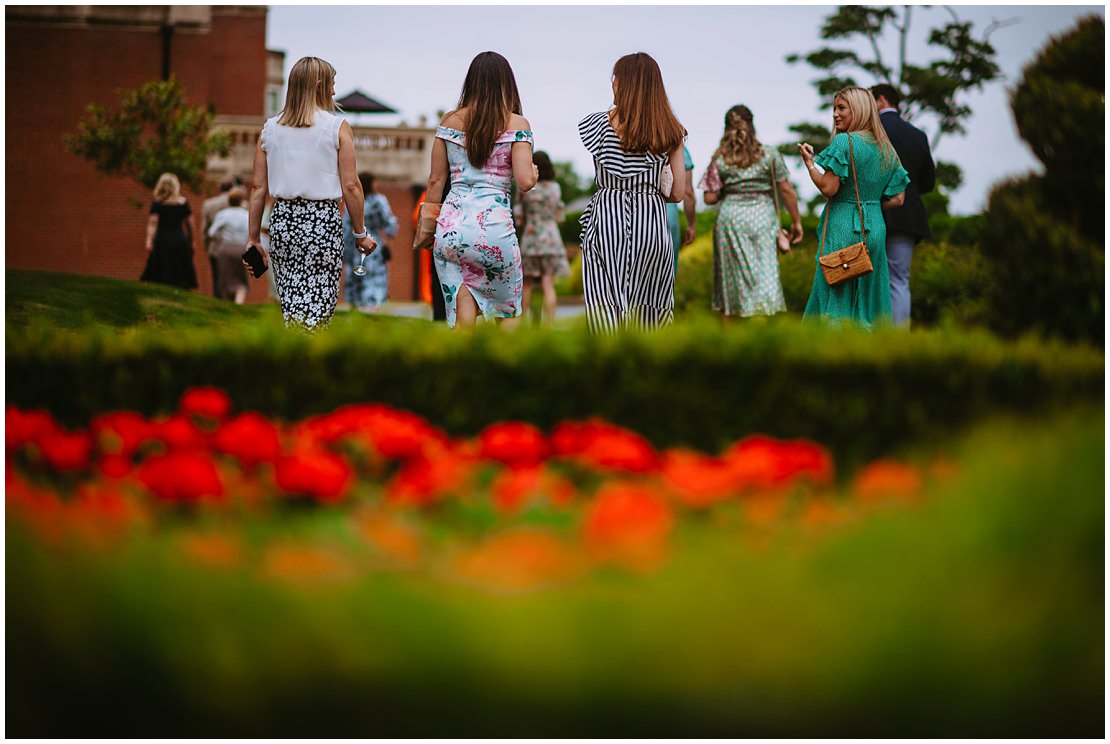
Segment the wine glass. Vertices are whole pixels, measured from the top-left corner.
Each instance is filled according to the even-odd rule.
[[[358,276],[363,276],[367,273],[367,269],[365,268],[364,263],[368,254],[360,252],[360,256],[358,264],[352,269],[353,273]]]

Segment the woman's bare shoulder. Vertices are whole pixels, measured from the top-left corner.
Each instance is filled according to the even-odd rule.
[[[521,115],[514,113],[510,115],[509,124],[507,129],[516,130],[531,130],[531,126],[528,120]]]
[[[464,128],[466,123],[465,114],[465,109],[459,109],[447,113],[443,118],[441,122],[441,126],[452,128],[460,131]]]

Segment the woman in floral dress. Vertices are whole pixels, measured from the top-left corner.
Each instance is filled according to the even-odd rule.
[[[771,191],[777,186],[792,218],[791,243],[796,245],[803,236],[796,194],[787,179],[787,171],[781,155],[777,150],[764,148],[756,137],[752,113],[745,105],[730,108],[725,117],[725,132],[699,187],[705,190],[705,204],[721,204],[714,235],[713,307],[725,317],[772,315],[786,310],[779,270],[776,244],[780,228],[780,217]]]
[[[398,223],[385,196],[374,189],[375,178],[371,172],[359,172],[358,177],[364,192],[364,224],[380,248],[362,259],[355,246],[350,213],[345,213],[343,218],[344,262],[343,299],[358,311],[374,312],[388,299],[388,273],[385,238],[397,236]],[[361,261],[366,273],[360,276],[353,272]]]
[[[521,195],[522,214],[524,225],[521,247],[524,278],[523,307],[529,307],[532,286],[539,280],[543,293],[543,315],[545,323],[553,323],[557,302],[555,278],[569,275],[569,267],[559,225],[564,217],[564,205],[562,201],[560,185],[555,181],[555,171],[548,155],[542,151],[536,151],[533,158],[538,170],[539,181],[533,189]]]
[[[451,190],[443,204],[436,224],[433,255],[445,302],[449,327],[474,325],[479,314],[488,319],[516,319],[522,312],[522,265],[508,193],[514,178],[521,193],[531,190],[539,176],[532,159],[532,135],[528,121],[521,114],[520,99],[512,69],[502,55],[485,51],[473,59],[466,76],[457,109],[447,114],[436,131],[426,203],[435,204],[442,199],[444,181],[450,172]]]

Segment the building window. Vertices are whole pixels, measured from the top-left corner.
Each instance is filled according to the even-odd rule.
[[[267,91],[266,112],[266,116],[271,116],[277,113],[280,109],[280,87],[276,86],[270,86]]]

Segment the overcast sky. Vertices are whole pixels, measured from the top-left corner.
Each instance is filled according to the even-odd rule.
[[[286,73],[300,56],[321,56],[337,67],[337,96],[358,88],[401,111],[401,116],[364,117],[364,121],[392,125],[402,118],[414,125],[423,114],[433,123],[437,110],[449,110],[455,104],[470,60],[478,53],[489,49],[503,54],[513,66],[525,113],[535,132],[536,148],[546,150],[554,160],[572,160],[580,174],[593,176],[592,162],[577,137],[577,121],[590,112],[605,110],[611,103],[610,73],[615,59],[630,52],[647,51],[659,62],[673,108],[690,133],[688,143],[699,179],[721,135],[724,111],[737,102],[752,108],[759,138],[768,145],[789,141],[791,122],[831,120],[810,83],[818,74],[805,64],[788,65],[783,58],[791,52],[806,53],[818,47],[821,22],[834,6],[515,6],[270,6],[267,45],[286,53]],[[981,211],[992,183],[1035,167],[1037,163],[1016,132],[1006,97],[1024,67],[1051,36],[1066,30],[1087,13],[1105,14],[1102,6],[949,6],[963,19],[974,21],[978,31],[993,20],[1019,19],[991,36],[1004,79],[966,98],[973,111],[965,136],[945,135],[934,155],[962,166],[966,182],[953,198],[954,213]],[[936,56],[927,43],[928,28],[951,17],[941,5],[914,9],[907,57],[918,65]],[[816,194],[798,166],[794,178],[806,197]],[[895,58],[896,42],[892,35],[882,49],[889,60]],[[916,122],[932,136],[932,121]]]

